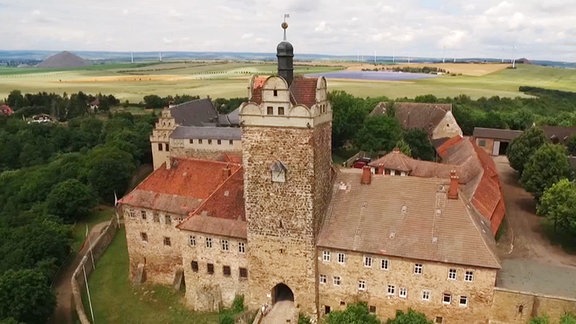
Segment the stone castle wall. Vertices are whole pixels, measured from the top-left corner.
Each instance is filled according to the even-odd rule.
[[[410,308],[423,312],[433,320],[442,316],[442,323],[486,323],[493,298],[493,290],[497,270],[465,267],[440,263],[385,256],[362,254],[353,252],[325,249],[318,247],[318,275],[324,275],[327,283],[320,283],[319,298],[321,313],[325,314],[325,306],[329,306],[331,310],[344,310],[348,304],[360,301],[365,301],[381,319],[394,318],[396,310],[406,310]],[[464,281],[465,271],[473,271],[473,280],[470,282]],[[422,274],[414,274],[415,263],[422,264]],[[449,279],[449,268],[456,269],[456,279]],[[449,304],[443,302],[444,292],[452,296]],[[365,266],[364,256],[371,257],[372,263],[370,267]],[[460,305],[460,296],[467,296],[467,305]],[[345,253],[345,263],[339,262],[338,253]],[[324,261],[324,251],[330,251],[330,261]],[[382,269],[382,259],[388,260],[388,269]],[[365,289],[359,289],[359,280],[365,280]],[[423,300],[423,291],[429,291],[429,300]],[[340,277],[340,285],[334,285],[334,276]],[[406,288],[405,298],[400,292],[400,288]],[[388,285],[394,286],[393,291],[389,291]]]
[[[558,323],[561,317],[567,312],[576,313],[576,299],[542,295],[532,293],[508,290],[501,288],[494,288],[494,301],[490,310],[490,323],[507,324],[526,323],[533,317],[546,315],[550,319],[550,323]]]

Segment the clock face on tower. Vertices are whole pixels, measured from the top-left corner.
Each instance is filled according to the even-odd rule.
[[[282,162],[281,162],[277,160],[270,166],[271,176],[271,181],[274,182],[285,182],[286,180],[286,173],[287,169]]]

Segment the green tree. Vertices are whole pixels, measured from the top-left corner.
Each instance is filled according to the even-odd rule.
[[[19,322],[30,323],[46,323],[49,317],[53,312],[56,302],[56,298],[49,285],[48,280],[44,274],[36,270],[26,270],[8,271],[0,276],[0,319],[9,318],[13,318]]]
[[[331,103],[333,112],[332,131],[332,148],[341,148],[348,140],[352,140],[362,125],[368,113],[371,108],[367,108],[361,98],[357,98],[343,91],[334,91],[329,93],[329,99]]]
[[[9,93],[7,100],[6,101],[6,102],[12,109],[17,110],[28,105],[25,100],[25,99],[20,90],[14,90]]]
[[[423,313],[417,312],[412,309],[407,309],[409,310],[405,313],[401,310],[397,310],[395,319],[388,319],[386,324],[432,324],[433,322],[427,319]]]
[[[365,119],[364,123],[354,138],[354,144],[358,149],[369,152],[390,151],[395,147],[397,142],[402,138],[402,130],[398,121],[393,117],[379,115],[377,116],[370,116]]]
[[[563,178],[569,178],[571,174],[571,170],[566,153],[566,149],[560,145],[547,143],[543,145],[535,151],[526,164],[520,180],[526,190],[532,193],[535,198],[539,200],[545,190]]]
[[[65,223],[72,223],[87,216],[92,209],[97,203],[97,199],[93,190],[88,186],[75,179],[70,179],[59,183],[53,187],[52,191],[48,195],[46,201],[46,207],[48,214],[60,216]]]
[[[576,135],[572,135],[574,136],[570,136],[565,143],[567,150],[568,154],[573,156],[576,155]]]
[[[336,311],[330,312],[326,319],[326,324],[377,324],[381,323],[375,315],[370,313],[367,304],[364,302],[358,302],[360,303],[349,304],[344,311]]]
[[[86,166],[88,171],[87,178],[89,183],[98,194],[100,198],[109,203],[114,202],[114,191],[119,195],[123,195],[128,188],[129,182],[136,167],[132,155],[115,147],[105,146],[94,148],[86,157],[87,162]]]
[[[435,161],[435,150],[425,130],[414,128],[405,131],[403,135],[403,139],[408,145],[412,154],[411,156],[416,159],[419,159],[429,161]]]
[[[567,179],[561,179],[545,191],[540,200],[537,210],[538,214],[546,217],[553,222],[555,231],[560,227],[563,230],[572,231],[576,233],[576,185]]]
[[[407,156],[412,157],[412,154],[410,146],[403,140],[405,139],[399,139],[401,140],[397,141],[396,146],[403,154]]]
[[[521,176],[524,170],[525,165],[532,155],[539,147],[548,142],[548,141],[542,130],[536,127],[531,127],[518,137],[511,142],[507,151],[507,156],[511,167],[517,171]]]

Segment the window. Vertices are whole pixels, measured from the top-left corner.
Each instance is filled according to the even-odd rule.
[[[219,138],[217,141],[218,146],[219,145],[221,145],[221,141]]]
[[[245,253],[245,243],[243,242],[239,242],[238,245],[238,252],[241,253]]]
[[[415,264],[414,267],[414,274],[422,274],[422,270],[423,266],[422,264]]]
[[[165,215],[165,224],[167,225],[171,225],[172,221],[171,216],[169,215]]]
[[[387,288],[387,294],[390,295],[394,295],[395,293],[395,286],[393,285],[388,285]]]
[[[224,251],[229,251],[229,244],[228,240],[221,240],[221,249]]]
[[[467,296],[460,296],[459,303],[459,305],[463,307],[467,306],[468,300],[467,301]]]
[[[248,276],[248,272],[246,268],[239,268],[239,277],[242,278],[247,278]]]
[[[193,139],[189,139],[189,144],[193,144]]]
[[[210,263],[207,263],[207,273],[210,274],[214,274],[214,264]]]
[[[278,96],[278,92],[275,88],[273,91],[273,96]]]
[[[193,272],[198,272],[199,268],[198,262],[196,261],[191,261],[191,268]]]
[[[375,313],[376,311],[376,306],[372,305],[370,305],[369,308],[369,312],[371,313]]]
[[[208,143],[209,145],[212,144],[212,139],[208,139]]]
[[[340,301],[340,305],[343,306],[347,305],[346,304],[344,301]]]
[[[229,145],[233,145],[234,140],[233,142],[233,140],[229,140]]]
[[[325,304],[324,309],[325,314],[329,314],[331,311],[331,307],[327,305],[326,306]]]
[[[399,297],[404,298],[408,297],[407,296],[407,288],[403,287],[400,287],[399,290]]]
[[[429,299],[430,301],[430,291],[426,290],[423,290],[422,293],[422,300],[428,301]]]
[[[192,235],[189,235],[189,245],[192,246],[196,246],[196,237]]]
[[[141,216],[142,220],[146,220],[147,218],[147,214],[145,210],[141,210]]]
[[[163,151],[163,148],[162,143],[158,143],[158,149],[159,151]]]
[[[382,259],[381,262],[381,269],[384,270],[388,270],[389,268],[389,260],[387,259]]]
[[[135,218],[135,213],[134,209],[130,209],[129,208],[128,213],[131,218]]]
[[[226,276],[231,276],[231,270],[230,266],[228,266],[224,265],[223,268],[223,275]]]
[[[169,151],[169,145],[167,142],[165,145],[165,150],[168,151]]]
[[[450,269],[449,270],[448,279],[455,280],[456,280],[456,278],[457,270],[452,268]]]
[[[346,257],[345,253],[338,253],[338,263],[343,264],[345,263]]]
[[[212,248],[212,238],[208,237],[206,237],[206,247],[208,248]]]
[[[203,143],[203,139],[198,139],[198,144],[202,144]]]
[[[140,235],[142,241],[147,242],[148,242],[148,237],[146,232],[141,232]]]
[[[341,284],[341,280],[340,276],[334,276],[333,279],[333,284],[337,286],[340,286]]]
[[[439,324],[443,323],[443,317],[439,316],[438,315],[435,319],[435,323]]]
[[[465,272],[465,276],[464,280],[468,282],[472,282],[473,280],[473,271],[467,271]]]
[[[267,115],[273,115],[273,108],[272,106],[268,106],[267,109]]]
[[[319,277],[319,282],[322,284],[326,284],[327,280],[326,275],[322,274],[320,274]]]
[[[330,262],[330,253],[331,255],[330,251],[323,251],[323,261],[328,262]]]
[[[372,257],[366,256],[364,256],[364,266],[367,267],[372,267]]]
[[[366,284],[365,280],[359,280],[358,283],[358,290],[366,290]]]
[[[278,115],[284,115],[284,107],[278,107]]]
[[[160,221],[159,217],[159,213],[155,212],[153,214],[153,220],[155,223],[159,223]]]
[[[171,238],[169,237],[164,237],[163,240],[164,246],[171,246]]]
[[[478,146],[485,147],[486,145],[486,140],[482,139],[478,141]]]
[[[443,294],[443,298],[442,300],[444,304],[450,304],[451,302],[451,294],[447,293],[445,293]]]

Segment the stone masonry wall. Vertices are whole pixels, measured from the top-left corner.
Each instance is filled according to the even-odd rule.
[[[318,274],[326,277],[326,283],[320,283],[320,313],[324,314],[325,306],[330,306],[331,310],[340,310],[345,308],[347,304],[363,300],[370,306],[374,306],[376,314],[383,320],[394,317],[396,310],[405,310],[411,308],[424,313],[433,320],[442,316],[442,323],[486,323],[493,298],[493,288],[496,276],[496,270],[470,267],[376,255],[365,255],[373,258],[371,267],[365,266],[364,254],[326,249],[318,247]],[[473,282],[464,281],[465,271],[473,271]],[[451,304],[443,303],[443,293],[451,293]],[[422,264],[422,274],[414,274],[414,267],[416,263]],[[449,268],[456,269],[456,280],[448,278]],[[460,296],[467,296],[467,306],[460,305]],[[323,251],[330,251],[330,261],[324,261]],[[345,263],[339,263],[338,253],[345,253]],[[383,258],[388,260],[388,270],[381,268]],[[423,300],[422,295],[424,290],[429,291],[429,300]],[[359,289],[359,280],[365,280],[365,290]],[[334,276],[339,276],[341,281],[340,285],[334,285]],[[406,297],[401,297],[400,288],[406,288]],[[388,293],[388,285],[394,285],[394,293]]]
[[[551,296],[540,295],[531,293],[514,291],[499,288],[495,288],[494,293],[494,302],[490,311],[490,323],[500,323],[504,324],[527,323],[532,317],[545,315],[549,317],[551,323],[558,323],[561,316],[568,312],[576,313],[576,300],[574,299]]]
[[[193,309],[201,311],[216,311],[223,307],[230,307],[236,295],[243,295],[247,294],[248,279],[240,277],[240,268],[247,269],[247,262],[246,253],[248,249],[245,240],[185,231],[181,231],[180,242],[183,261],[183,267],[186,286],[186,304]],[[230,266],[230,275],[225,275],[223,266]],[[209,263],[213,265],[214,272],[210,275],[207,268]],[[196,272],[192,267],[192,261],[197,262],[198,268]],[[206,246],[207,239],[211,239],[211,247]],[[227,241],[227,251],[223,246],[223,241]],[[244,253],[239,247],[242,242],[244,246]],[[252,275],[248,270],[248,276]]]
[[[131,278],[134,278],[138,268],[139,263],[145,264],[144,268],[146,281],[162,284],[172,284],[177,270],[182,266],[182,262],[180,230],[175,227],[184,215],[168,215],[162,212],[132,208],[126,205],[122,207],[124,214],[127,244],[130,261],[130,272]],[[164,238],[170,238],[170,245],[165,244]],[[141,211],[146,211],[146,219],[143,219]],[[146,233],[147,241],[143,239],[142,233]],[[167,225],[167,217],[170,217],[170,223]],[[153,216],[156,212],[158,217]]]
[[[316,228],[321,212],[316,210],[315,198],[326,190],[319,182],[327,180],[328,175],[316,179],[318,168],[327,163],[315,166],[317,150],[314,145],[324,143],[331,137],[324,134],[329,129],[329,125],[323,129],[321,125],[316,129],[261,127],[244,127],[243,132],[243,153],[246,213],[248,222],[248,244],[250,248],[248,255],[248,262],[251,273],[249,278],[250,292],[246,301],[250,307],[255,308],[272,301],[271,289],[279,283],[284,283],[290,287],[294,294],[295,301],[302,311],[309,314],[316,314],[316,290],[317,284],[315,276],[316,261],[314,244]],[[287,168],[286,181],[282,183],[272,182],[270,167],[276,161],[281,161]],[[317,138],[323,133],[324,138]]]

